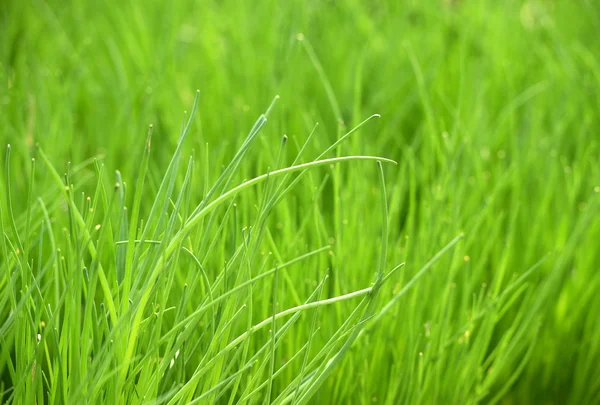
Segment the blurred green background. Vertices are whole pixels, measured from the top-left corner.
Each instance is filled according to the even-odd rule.
[[[343,146],[343,154],[373,154],[398,160],[398,168],[386,169],[390,200],[390,262],[407,261],[407,274],[413,274],[456,234],[466,232],[458,252],[418,286],[407,300],[369,332],[321,391],[315,402],[455,403],[466,398],[485,403],[497,397],[503,403],[591,404],[600,399],[600,266],[598,214],[600,175],[600,5],[594,1],[467,1],[177,1],[4,1],[0,5],[0,143],[12,145],[13,199],[16,211],[26,199],[30,159],[39,143],[59,169],[99,155],[111,170],[118,169],[134,184],[148,124],[155,125],[150,175],[160,179],[176,146],[183,111],[191,108],[196,89],[200,90],[199,114],[185,149],[198,157],[196,198],[199,202],[205,182],[211,183],[275,95],[281,97],[243,173],[254,176],[272,166],[281,135],[288,134],[293,152],[318,121],[319,125],[310,153],[314,155],[371,114],[382,114]],[[333,215],[332,190],[329,186],[317,203],[324,217],[321,241],[334,237],[336,282],[343,291],[368,284],[374,272],[364,264],[376,261],[380,226],[369,208],[379,206],[375,168],[353,165],[341,169],[340,216]],[[530,278],[527,291],[516,295],[514,306],[500,312],[493,304],[507,284],[549,253],[548,257]],[[310,237],[293,238],[300,219],[274,236],[284,252],[309,244]],[[459,328],[466,322],[480,331],[475,314],[494,312],[481,333],[471,336]],[[315,184],[294,191],[299,206],[311,204]],[[468,340],[484,339],[475,352],[469,350]],[[210,174],[203,173],[205,153],[210,155]],[[497,373],[493,366],[498,357],[505,359]],[[38,184],[51,184],[43,171]]]

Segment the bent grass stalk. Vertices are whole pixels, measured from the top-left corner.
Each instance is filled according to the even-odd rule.
[[[171,255],[178,245],[188,233],[202,218],[213,210],[223,202],[240,192],[264,181],[271,176],[276,176],[334,163],[348,161],[367,160],[378,161],[395,164],[396,162],[390,159],[370,156],[346,156],[344,157],[325,159],[277,170],[257,177],[245,182],[238,186],[223,194],[196,214],[189,219],[181,230],[176,233],[166,249],[164,255],[161,255],[145,283],[151,286],[164,266],[166,261]],[[131,332],[129,336],[129,341],[124,357],[124,361],[127,362],[131,359],[139,330],[139,325],[141,321],[145,307],[150,296],[151,288],[146,288],[141,297],[133,320]],[[123,371],[120,378],[123,383],[126,376],[126,371]]]

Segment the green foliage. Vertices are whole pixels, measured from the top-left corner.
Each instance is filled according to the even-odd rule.
[[[322,1],[254,2],[246,1],[108,2],[13,0],[0,3],[0,143],[7,145],[0,178],[0,403],[82,403],[365,404],[500,403],[592,404],[600,402],[600,249],[600,92],[600,8],[592,1]]]

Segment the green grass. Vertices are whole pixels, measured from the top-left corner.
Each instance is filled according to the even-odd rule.
[[[363,404],[592,404],[600,402],[600,96],[600,8],[593,1],[321,1],[257,2],[247,1],[111,2],[11,0],[0,3],[0,144],[6,146],[0,178],[0,403],[33,404],[78,403]]]

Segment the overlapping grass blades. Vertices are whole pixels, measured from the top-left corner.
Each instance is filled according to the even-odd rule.
[[[135,403],[151,397],[168,404],[216,401],[227,396],[229,403],[254,403],[265,397],[264,403],[307,403],[377,313],[377,294],[393,272],[385,275],[387,252],[387,198],[382,163],[395,163],[387,158],[371,156],[340,156],[326,159],[326,155],[370,119],[340,138],[313,161],[299,163],[310,136],[290,166],[281,167],[287,139],[284,135],[274,169],[232,187],[238,168],[250,150],[275,103],[257,121],[240,148],[199,204],[192,204],[190,190],[195,159],[190,157],[179,191],[175,191],[185,141],[191,132],[198,103],[198,93],[189,119],[185,122],[175,151],[147,215],[141,220],[142,206],[146,204],[144,185],[151,158],[152,126],[148,131],[130,211],[127,207],[129,189],[120,171],[113,186],[108,186],[103,164],[95,161],[97,183],[94,195],[76,197],[79,185],[70,171],[62,178],[41,147],[36,151],[54,184],[56,196],[38,198],[39,211],[33,210],[35,164],[32,169],[23,240],[19,236],[20,219],[13,213],[9,186],[7,190],[7,215],[2,215],[3,283],[8,293],[2,295],[1,311],[11,310],[7,321],[2,324],[2,368],[7,367],[15,386],[3,393],[9,400],[41,398],[49,402],[96,402]],[[265,271],[266,260],[256,269],[259,249],[266,233],[268,216],[310,169],[337,163],[362,161],[376,163],[380,174],[382,238],[379,267],[373,286],[325,299],[320,298],[327,275],[303,304],[285,309],[277,307],[278,275],[289,267],[330,250],[331,246],[322,246]],[[211,280],[203,262],[226,224],[237,195],[262,183],[264,191],[254,226],[242,230],[241,241],[222,270]],[[320,308],[363,297],[315,355],[311,356]],[[311,318],[300,323],[307,340],[285,365],[275,368],[275,355],[306,311],[314,311]],[[273,277],[271,316],[257,322],[253,319],[254,288],[269,277]],[[302,365],[284,388],[273,384],[295,359],[302,359]],[[185,257],[191,258],[192,270],[187,284],[180,285]],[[53,215],[64,215],[68,226],[61,232],[52,227]],[[23,346],[19,342],[32,333],[37,342]],[[259,331],[270,326],[270,334],[256,341]],[[7,148],[7,187],[11,182]],[[4,229],[4,217],[9,219],[10,234]],[[217,221],[222,221],[213,235],[208,234]],[[56,201],[49,212],[45,200]],[[197,324],[208,326],[198,335]],[[9,354],[12,349],[19,360],[15,362]],[[177,306],[166,306],[177,296]],[[55,212],[64,203],[64,214]],[[51,252],[45,252],[44,244],[49,244]],[[286,273],[288,283],[293,286],[292,278]],[[24,323],[22,317],[35,317]],[[172,325],[166,331],[161,323]],[[41,334],[33,333],[42,325]]]

